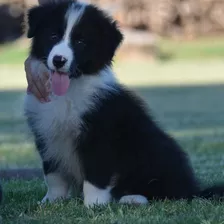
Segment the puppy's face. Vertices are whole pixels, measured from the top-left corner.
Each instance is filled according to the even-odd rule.
[[[72,1],[69,1],[61,3],[52,3],[42,6],[35,7],[28,12],[28,25],[29,23],[28,37],[33,39],[31,49],[31,55],[44,62],[51,70],[68,75],[71,77],[76,77],[82,74],[88,75],[90,74],[94,74],[108,65],[110,65],[116,50],[123,38],[114,21],[97,8],[91,5],[87,5]]]

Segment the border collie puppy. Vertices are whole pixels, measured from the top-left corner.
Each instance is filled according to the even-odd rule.
[[[216,193],[221,197],[224,191],[222,186],[201,191],[187,156],[173,139],[157,126],[150,115],[143,101],[116,81],[112,68],[112,60],[116,50],[122,41],[123,37],[114,20],[95,6],[74,1],[66,1],[62,3],[50,3],[46,5],[34,7],[28,12],[28,37],[32,39],[31,56],[44,63],[51,72],[50,80],[52,88],[51,102],[44,104],[40,103],[33,95],[27,95],[25,103],[25,114],[30,128],[34,134],[37,149],[42,159],[45,179],[48,190],[43,202],[68,197],[70,187],[76,185],[83,191],[85,206],[105,204],[113,200],[123,203],[146,203],[152,199],[170,199],[191,198],[195,196],[209,197]]]

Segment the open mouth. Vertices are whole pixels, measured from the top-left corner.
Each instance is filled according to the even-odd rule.
[[[68,90],[70,83],[70,81],[69,74],[64,72],[56,71],[51,71],[52,81],[52,90],[55,95],[62,96],[66,94]]]

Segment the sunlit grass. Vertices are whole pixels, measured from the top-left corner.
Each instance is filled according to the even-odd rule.
[[[23,64],[25,59],[27,56],[28,52],[28,48],[27,43],[24,43],[24,45],[20,45],[17,43],[13,43],[15,44],[9,44],[1,46],[0,47],[0,65],[7,64],[13,65],[16,64]]]
[[[223,37],[211,37],[209,38],[200,38],[196,40],[187,41],[183,41],[162,39],[158,41],[158,45],[162,53],[165,53],[166,55],[170,55],[171,59],[184,59],[191,60],[200,59],[219,58],[223,58],[224,56],[224,44]]]
[[[116,62],[114,65],[114,69],[117,77],[119,81],[130,86],[156,86],[186,86],[190,85],[192,86],[201,85],[220,84],[224,83],[224,77],[223,73],[224,69],[224,64],[222,60],[212,60],[204,62],[203,60],[198,60],[189,62],[182,60],[165,63],[155,62],[153,63],[145,61],[139,62]],[[19,65],[0,65],[0,91],[3,90],[3,91],[13,89],[25,89],[27,85],[23,64]]]

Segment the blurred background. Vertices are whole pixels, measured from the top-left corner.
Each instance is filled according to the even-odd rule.
[[[114,67],[118,79],[128,86],[145,99],[158,123],[179,141],[186,151],[190,152],[194,167],[200,178],[208,182],[217,180],[224,175],[223,169],[224,161],[224,73],[224,1],[216,0],[95,0],[90,1],[105,9],[117,19],[125,36],[125,41],[119,50],[115,59]],[[38,175],[40,164],[40,160],[35,152],[32,138],[28,131],[23,115],[23,100],[26,90],[26,82],[24,70],[24,62],[27,56],[30,42],[25,36],[23,23],[26,10],[38,2],[34,0],[0,0],[0,170],[0,176],[5,178],[18,174],[28,178],[31,176],[30,170],[32,167],[32,174]]]

